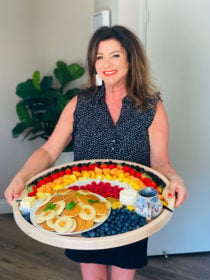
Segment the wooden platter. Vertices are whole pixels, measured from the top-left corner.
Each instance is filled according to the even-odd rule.
[[[41,231],[33,225],[26,221],[22,215],[19,209],[19,203],[14,200],[13,207],[13,213],[15,221],[19,228],[26,234],[32,238],[40,242],[53,246],[63,248],[86,250],[97,249],[104,249],[116,247],[125,245],[136,242],[152,235],[158,231],[168,223],[174,213],[166,209],[163,209],[160,215],[143,226],[137,229],[124,233],[108,236],[102,237],[98,237],[86,238],[80,235],[70,235],[72,236],[59,235]],[[111,160],[111,162],[116,163],[120,163],[138,166],[146,171],[150,172],[157,176],[165,183],[165,187],[163,191],[163,195],[168,203],[168,208],[174,210],[174,206],[175,198],[168,198],[169,182],[165,176],[151,168],[135,163],[116,160]],[[30,179],[26,184],[26,186],[36,179],[47,174],[47,173],[52,171],[66,166],[70,166],[80,164],[92,163],[97,162],[110,162],[110,160],[106,160],[94,159],[96,160],[82,161],[78,161],[67,163],[54,167],[48,169],[38,174]],[[21,196],[22,197],[26,196],[26,191],[24,191]]]

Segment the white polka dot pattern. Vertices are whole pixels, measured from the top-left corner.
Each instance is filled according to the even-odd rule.
[[[84,91],[78,95],[78,101],[74,116],[74,131],[73,135],[74,149],[74,154],[75,160],[102,159],[112,159],[130,161],[149,166],[150,162],[149,156],[150,152],[148,130],[147,130],[154,118],[154,109],[150,108],[145,109],[142,111],[136,111],[130,97],[125,97],[123,101],[120,117],[116,125],[113,124],[108,108],[105,102],[104,86],[98,88],[99,89],[97,93],[93,95]]]

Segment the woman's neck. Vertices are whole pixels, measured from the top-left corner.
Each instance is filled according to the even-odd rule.
[[[127,97],[127,90],[125,86],[115,87],[109,86],[105,86],[106,99],[108,98],[120,100],[118,99],[122,100],[126,95]]]

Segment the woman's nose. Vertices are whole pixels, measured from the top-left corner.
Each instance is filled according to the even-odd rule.
[[[107,67],[111,65],[111,61],[110,58],[105,58],[104,61],[104,66]]]

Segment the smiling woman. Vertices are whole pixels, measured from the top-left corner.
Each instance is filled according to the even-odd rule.
[[[167,177],[170,181],[170,197],[176,197],[175,206],[180,206],[188,196],[183,183],[170,163],[168,152],[168,125],[167,116],[157,91],[151,81],[147,59],[141,43],[135,34],[123,26],[101,27],[93,35],[88,46],[88,55],[89,87],[83,90],[66,105],[51,136],[28,160],[12,181],[4,193],[9,203],[23,190],[26,180],[49,167],[57,158],[72,138],[74,148],[74,160],[111,159],[134,162],[152,167]],[[107,266],[111,265],[112,279],[123,279],[130,280],[134,278],[135,270],[147,265],[147,238],[130,244],[103,250],[66,250],[66,255],[73,260],[81,263],[83,279],[87,280],[99,278],[107,280]],[[96,71],[102,76],[103,86],[96,86]]]

